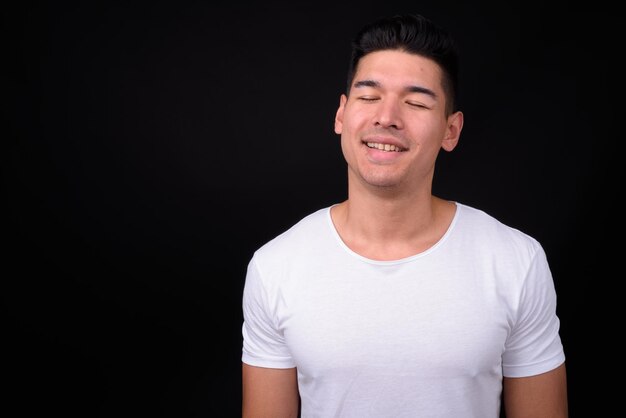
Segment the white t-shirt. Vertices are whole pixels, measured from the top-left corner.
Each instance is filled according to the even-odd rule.
[[[544,251],[535,239],[500,222],[482,211],[457,203],[456,214],[445,235],[430,249],[413,256],[393,261],[375,261],[351,251],[340,238],[331,220],[329,207],[314,212],[257,250],[249,263],[243,297],[243,340],[242,361],[253,366],[277,368],[297,368],[302,418],[319,417],[406,417],[497,418],[499,414],[502,376],[517,377],[534,375],[554,369],[565,361],[559,331],[554,284]]]

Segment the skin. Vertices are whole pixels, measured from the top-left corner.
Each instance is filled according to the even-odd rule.
[[[507,418],[522,418],[526,417],[541,418],[568,418],[568,409],[566,375],[566,366],[563,364],[556,369],[539,375],[519,378],[503,378],[503,401]]]
[[[299,398],[297,380],[297,373],[295,368],[283,369],[264,368],[252,366],[242,363],[242,396],[242,418],[298,418]]]
[[[335,132],[341,136],[341,147],[348,166],[348,199],[332,208],[331,217],[340,236],[351,249],[365,257],[377,260],[394,260],[407,257],[428,249],[440,239],[449,227],[456,210],[455,204],[432,195],[432,184],[436,158],[441,150],[448,152],[456,148],[463,125],[463,113],[447,114],[440,67],[429,59],[397,50],[386,50],[371,53],[363,57],[359,63],[349,95],[341,95],[335,121]],[[243,364],[243,417],[265,417],[280,418],[297,417],[299,401],[296,369],[268,369]],[[538,376],[503,379],[503,396],[507,417],[567,418],[565,365]],[[390,152],[378,149],[392,147]]]

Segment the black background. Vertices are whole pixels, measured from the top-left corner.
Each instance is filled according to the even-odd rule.
[[[599,369],[610,367],[610,356],[592,361],[597,344],[614,351],[614,341],[598,326],[611,318],[605,298],[616,275],[607,267],[618,252],[606,240],[618,214],[619,179],[624,170],[613,163],[619,144],[615,60],[619,54],[617,14],[606,10],[577,9],[546,3],[464,5],[447,2],[353,2],[307,5],[288,3],[182,2],[30,3],[4,10],[7,124],[2,142],[3,254],[3,345],[7,350],[3,368],[4,394],[16,417],[51,411],[67,417],[240,417],[241,294],[247,262],[257,247],[312,211],[346,198],[346,169],[332,124],[340,93],[344,90],[350,39],[361,25],[379,16],[403,12],[421,12],[453,31],[462,50],[461,105],[466,120],[459,147],[439,160],[434,188],[437,195],[476,206],[537,238],[546,249],[557,287],[561,334],[567,355],[571,417],[587,416],[586,409],[610,408],[612,398],[598,393]]]

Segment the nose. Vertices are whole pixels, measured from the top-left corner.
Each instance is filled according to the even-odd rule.
[[[399,107],[395,101],[391,100],[386,100],[379,103],[375,116],[374,124],[379,127],[388,128],[402,129],[403,125]]]

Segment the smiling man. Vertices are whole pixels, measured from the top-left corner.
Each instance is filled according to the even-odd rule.
[[[335,121],[348,171],[348,199],[315,212],[257,250],[249,264],[243,298],[243,417],[252,417],[448,417],[498,418],[503,398],[507,417],[567,417],[567,404],[564,353],[559,334],[554,284],[543,248],[533,237],[507,226],[481,210],[433,196],[432,185],[438,152],[454,150],[463,128],[463,113],[456,109],[457,55],[455,44],[447,32],[420,15],[386,17],[365,27],[354,39],[347,94],[341,95]]]

